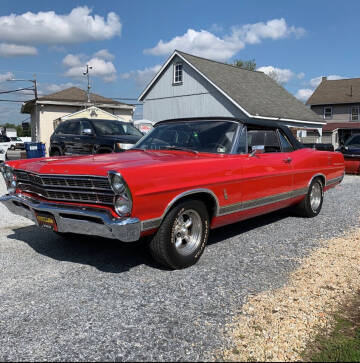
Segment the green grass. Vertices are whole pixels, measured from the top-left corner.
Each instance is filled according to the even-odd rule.
[[[341,309],[335,317],[335,323],[334,327],[330,333],[326,335],[319,334],[314,341],[306,350],[302,355],[305,361],[320,362],[360,362],[360,294],[357,294],[355,299]]]

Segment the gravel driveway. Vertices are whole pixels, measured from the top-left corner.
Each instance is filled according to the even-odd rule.
[[[358,225],[360,198],[359,187],[360,177],[347,175],[340,186],[326,193],[322,213],[314,219],[304,219],[289,216],[288,211],[277,212],[216,230],[211,233],[209,243],[199,263],[191,268],[179,271],[168,271],[155,266],[146,251],[138,246],[99,238],[65,239],[45,230],[39,230],[31,222],[13,215],[0,204],[0,360],[122,360],[209,360],[217,349],[226,346],[224,327],[237,313],[248,295],[283,285],[301,257],[317,246],[318,238],[331,237]],[[0,195],[6,190],[0,181]]]

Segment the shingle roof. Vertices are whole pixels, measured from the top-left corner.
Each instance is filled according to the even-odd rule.
[[[42,96],[37,99],[40,101],[58,101],[79,102],[87,102],[87,92],[77,87],[71,87],[48,95]],[[92,93],[90,93],[91,102],[107,104],[124,105],[124,103],[108,98]]]
[[[251,116],[256,116],[287,119],[324,123],[323,119],[288,92],[274,80],[262,72],[245,70],[238,67],[188,54],[180,51],[175,51],[173,55],[177,54],[182,57],[205,77],[219,88],[224,93]],[[142,99],[150,88],[149,86],[139,98]],[[152,82],[156,80],[155,76]]]
[[[334,104],[355,103],[360,102],[360,78],[353,78],[351,79],[329,80],[323,80],[316,89],[312,95],[305,104],[312,105],[325,105]]]
[[[319,122],[325,121],[298,100],[275,81],[263,72],[246,70],[238,67],[206,59],[178,51],[180,54],[235,101],[245,109],[249,113],[254,116],[259,115],[265,117],[283,118]]]

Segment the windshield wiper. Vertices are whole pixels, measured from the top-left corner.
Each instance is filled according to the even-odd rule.
[[[200,153],[196,150],[191,149],[187,148],[179,147],[180,146],[168,145],[170,146],[165,146],[161,147],[162,149],[175,150],[183,151],[188,152],[195,153],[196,155]]]

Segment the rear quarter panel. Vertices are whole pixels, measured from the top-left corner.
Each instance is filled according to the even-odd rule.
[[[299,189],[307,186],[315,175],[319,174],[324,176],[327,182],[332,179],[341,177],[344,173],[345,166],[344,163],[344,159],[341,153],[336,152],[320,151],[312,149],[299,149],[292,153],[294,177],[294,188]]]

